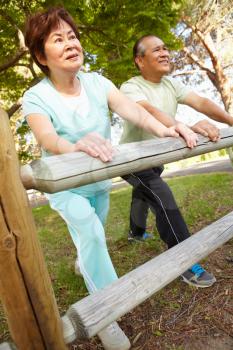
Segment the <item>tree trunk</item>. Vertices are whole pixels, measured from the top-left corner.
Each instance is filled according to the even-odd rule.
[[[206,69],[207,74],[209,78],[220,94],[223,103],[226,111],[233,116],[233,89],[228,78],[224,72],[213,41],[209,33],[205,35],[196,27],[189,25],[186,21],[186,23],[198,37],[201,42],[205,48],[209,55],[214,69],[214,72],[208,69]],[[233,147],[227,149],[232,166],[233,166]],[[197,58],[195,55],[195,61],[192,57],[192,53],[188,56],[197,64],[202,68],[203,64],[197,62]],[[187,48],[186,51],[187,53]]]

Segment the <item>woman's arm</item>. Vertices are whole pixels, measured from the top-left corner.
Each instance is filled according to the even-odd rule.
[[[144,129],[150,133],[156,135],[160,137],[171,136],[178,137],[178,134],[175,132],[174,127],[168,128],[161,123],[150,115],[144,108],[132,101],[126,96],[121,93],[118,89],[111,89],[108,96],[108,100],[109,108],[114,112],[115,112],[123,118],[131,122],[137,126]]]
[[[39,114],[33,114],[26,117],[28,123],[39,145],[45,150],[53,154],[57,154],[73,152],[75,151],[75,145],[64,139],[59,136],[55,130],[53,125],[47,117]]]
[[[104,139],[103,137],[96,133],[90,133],[86,135],[74,144],[66,140],[58,135],[53,125],[47,117],[39,114],[27,115],[27,121],[37,140],[40,146],[45,150],[53,154],[59,154],[82,151],[93,157],[99,158],[103,162],[111,161],[113,153],[113,148],[109,140]]]
[[[108,96],[108,101],[110,109],[115,112],[123,118],[131,122],[139,127],[144,129],[150,133],[156,135],[160,137],[170,136],[174,137],[178,137],[180,133],[184,137],[186,141],[188,146],[192,148],[192,147],[196,146],[197,140],[197,135],[191,131],[191,129],[183,127],[181,128],[179,123],[172,126],[168,128],[159,121],[153,117],[150,113],[139,104],[134,102],[124,95],[117,89],[112,89]],[[186,133],[188,134],[186,138]]]

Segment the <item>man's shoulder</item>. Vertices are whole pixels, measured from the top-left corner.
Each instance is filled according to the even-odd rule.
[[[169,76],[164,76],[163,79],[164,88],[166,86],[167,89],[175,95],[178,103],[183,103],[184,100],[187,95],[193,89],[189,86],[184,84],[180,79]]]
[[[123,92],[127,92],[132,91],[132,92],[136,90],[137,91],[142,88],[144,79],[143,80],[142,76],[134,76],[126,81],[121,85],[120,90]]]
[[[175,78],[169,75],[167,76],[163,76],[162,81],[166,84],[170,85],[176,88],[179,87],[177,88],[185,86],[178,78]]]
[[[139,76],[135,76],[129,79],[122,84],[121,87],[128,86],[137,86],[144,87],[142,86],[149,87],[153,86],[153,83],[148,80],[144,79],[140,74]],[[167,85],[171,86],[176,87],[178,83],[173,77],[169,76],[163,76],[159,85]],[[158,85],[157,83],[156,85]]]
[[[132,77],[126,81],[122,83],[121,87],[122,86],[128,84],[140,84],[141,80],[142,82],[142,77],[140,76],[136,76]]]
[[[165,89],[166,88],[169,89],[169,90],[174,92],[174,93],[178,94],[183,91],[186,91],[187,89],[191,90],[183,84],[180,80],[175,78],[171,76],[164,76],[161,81],[161,83]]]
[[[167,84],[175,86],[177,84],[177,80],[171,76],[170,75],[166,75],[162,77],[161,82],[165,84]]]

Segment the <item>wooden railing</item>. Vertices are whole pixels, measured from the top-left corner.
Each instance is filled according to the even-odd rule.
[[[221,130],[221,138],[217,143],[212,142],[207,138],[199,136],[198,144],[194,149],[190,150],[186,145],[183,139],[165,138],[120,145],[115,148],[115,156],[112,162],[104,163],[97,159],[88,156],[84,153],[72,153],[49,157],[36,160],[21,168],[21,177],[25,188],[29,189],[33,188],[45,192],[52,193],[79,186],[127,174],[131,172],[137,171],[182,159],[231,146],[233,143],[233,127],[227,128]]]

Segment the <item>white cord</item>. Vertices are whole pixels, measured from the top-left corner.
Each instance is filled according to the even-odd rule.
[[[152,191],[149,187],[145,185],[141,179],[137,176],[135,174],[131,173],[130,175],[131,175],[139,180],[140,183],[152,193],[154,197],[158,199],[160,203],[166,217],[168,223],[172,231],[174,236],[175,236],[177,243],[181,243],[180,242],[177,236],[169,219],[165,209],[163,205],[162,201],[159,196]]]

